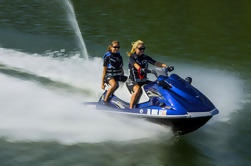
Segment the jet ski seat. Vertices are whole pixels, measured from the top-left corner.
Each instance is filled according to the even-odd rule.
[[[126,85],[126,82],[119,82],[121,81],[117,82],[119,85],[118,87],[114,93],[114,95],[121,99],[122,100],[128,103],[130,103],[130,100],[132,95]],[[137,103],[143,103],[149,101],[149,98],[146,93],[144,89],[144,85],[140,88],[142,88],[142,93],[139,99],[139,102]]]

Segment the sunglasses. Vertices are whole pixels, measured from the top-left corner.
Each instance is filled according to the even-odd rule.
[[[112,48],[116,48],[114,49],[118,48],[119,50],[120,46],[115,46]]]
[[[144,47],[137,48],[141,51],[142,50],[145,50],[145,47]]]

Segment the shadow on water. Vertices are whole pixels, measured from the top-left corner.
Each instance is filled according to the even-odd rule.
[[[28,80],[33,81],[48,88],[51,88],[66,91],[71,93],[88,95],[89,96],[93,94],[89,91],[90,90],[75,87],[70,85],[66,83],[61,82],[52,80],[48,78],[23,71],[21,69],[17,68],[9,67],[5,65],[0,64],[0,72],[7,75],[24,80]]]
[[[212,160],[208,157],[209,156],[204,155],[202,151],[191,143],[190,141],[183,136],[181,137],[174,137],[171,144],[167,144],[163,146],[161,146],[161,160],[163,161],[164,165],[177,166],[189,165],[194,166],[200,165],[203,163],[204,166],[211,165],[210,161]]]
[[[173,166],[188,165],[195,166],[203,164],[204,166],[211,165],[209,158],[202,154],[199,149],[194,146],[185,138],[173,138],[170,140],[165,140],[164,138],[162,143],[149,142],[139,143],[115,143],[111,142],[92,144],[85,143],[68,146],[62,145],[55,142],[18,142],[12,143],[8,142],[4,139],[0,139],[0,148],[3,150],[0,153],[0,160],[3,165],[13,165],[17,164],[22,165],[28,164],[29,165],[34,164],[36,165],[51,164],[55,166],[64,164],[72,165],[82,163],[86,165],[94,165],[113,166],[133,165],[151,166],[156,165]]]
[[[239,112],[232,113],[231,120],[227,121],[218,121],[213,123],[213,125],[209,125],[205,130],[200,130],[200,132],[195,132],[187,136],[187,139],[205,155],[208,156],[213,163],[219,165],[235,166],[236,165],[250,165],[250,157],[251,155],[250,150],[251,142],[250,144],[251,135],[246,133],[251,133],[249,126],[250,120],[251,114],[247,109],[242,110],[237,111]],[[245,106],[248,108],[248,105]]]

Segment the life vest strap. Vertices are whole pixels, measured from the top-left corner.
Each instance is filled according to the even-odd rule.
[[[145,75],[141,75],[140,72],[141,67],[139,67],[138,72],[139,78],[142,79],[146,76]]]

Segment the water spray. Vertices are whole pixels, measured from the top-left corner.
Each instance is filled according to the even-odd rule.
[[[66,6],[68,18],[75,33],[80,42],[79,45],[81,49],[81,55],[85,56],[83,57],[87,59],[88,59],[88,54],[86,46],[83,38],[82,35],[81,31],[80,31],[78,23],[76,19],[76,15],[72,4],[70,1],[71,0],[64,0],[65,8]]]

